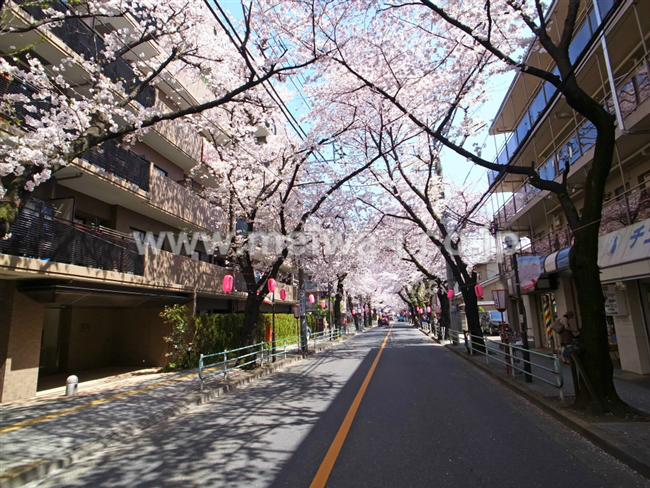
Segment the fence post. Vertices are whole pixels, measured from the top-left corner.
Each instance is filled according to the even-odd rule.
[[[224,356],[224,370],[223,372],[224,376],[224,380],[226,380],[227,374],[227,349],[226,349],[223,354]]]
[[[261,357],[260,362],[260,366],[263,366],[264,362],[264,343],[261,343],[260,348]]]
[[[203,380],[203,376],[202,372],[203,368],[203,354],[200,354],[199,363],[199,367],[198,365],[199,370],[200,386],[200,391],[203,391],[203,385],[204,387]]]

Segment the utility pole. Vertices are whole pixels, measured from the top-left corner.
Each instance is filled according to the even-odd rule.
[[[299,267],[299,291],[300,313],[300,340],[301,346],[303,353],[308,353],[307,329],[305,292],[304,271],[302,267]]]
[[[524,351],[523,352],[525,379],[526,382],[532,382],[530,358],[529,348],[527,336],[527,321],[525,309],[522,298],[517,258],[516,257],[516,253],[513,253],[511,257],[513,266],[517,297],[517,309],[520,317],[518,321],[520,325],[520,335],[522,339],[523,347]]]

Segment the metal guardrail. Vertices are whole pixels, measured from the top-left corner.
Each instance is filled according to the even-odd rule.
[[[253,364],[258,364],[260,366],[278,356],[286,357],[288,353],[301,351],[300,336],[293,336],[275,341],[275,348],[273,342],[262,342],[243,347],[211,354],[201,355],[199,359],[198,372],[202,391],[204,382],[207,378],[222,374],[226,380],[228,372]],[[320,342],[339,339],[342,332],[338,329],[326,329],[325,331],[313,333],[308,336],[308,343],[313,347]]]
[[[324,331],[313,333],[309,335],[309,340],[313,347],[320,341],[321,342],[333,340],[338,339],[341,335],[341,330],[334,328],[336,329],[325,329]]]
[[[537,379],[558,389],[561,401],[564,401],[564,394],[563,390],[564,382],[563,368],[559,359],[557,356],[540,353],[536,351],[530,350],[511,344],[506,344],[479,336],[469,334],[465,331],[461,332],[453,330],[449,330],[450,341],[455,345],[464,344],[470,355],[481,354],[485,356],[487,365],[491,359],[506,366],[508,373],[514,377],[516,370],[529,375]],[[539,358],[544,358],[552,361],[554,367],[550,368],[541,364],[531,361],[525,359],[516,355],[516,351],[521,351],[523,356],[524,351]],[[554,379],[550,380],[538,374],[532,373],[533,367],[551,374]],[[527,372],[516,363],[530,364],[531,372]],[[496,348],[489,348],[490,343],[499,346]],[[481,342],[485,343],[485,347],[476,347]],[[505,358],[498,357],[498,354],[502,354]],[[491,351],[494,355],[490,359]]]

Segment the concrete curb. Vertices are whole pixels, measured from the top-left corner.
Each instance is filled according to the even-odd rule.
[[[106,447],[113,443],[132,437],[152,426],[177,415],[191,407],[201,405],[249,383],[272,374],[304,359],[309,356],[330,348],[347,340],[345,335],[342,342],[336,341],[318,344],[305,355],[284,359],[263,367],[244,377],[238,378],[230,383],[191,394],[182,399],[175,405],[162,410],[156,414],[134,422],[130,425],[125,427],[118,432],[114,432],[95,440],[84,442],[64,452],[61,456],[54,459],[37,460],[11,469],[0,476],[0,488],[16,488],[41,478],[54,471],[67,466],[98,450]]]
[[[650,466],[643,460],[637,457],[635,449],[616,438],[596,428],[592,424],[569,412],[559,408],[542,396],[525,388],[509,378],[497,374],[485,365],[480,363],[453,347],[446,344],[445,348],[477,367],[497,380],[567,426],[592,442],[603,450],[650,480]],[[432,337],[433,341],[440,342]]]

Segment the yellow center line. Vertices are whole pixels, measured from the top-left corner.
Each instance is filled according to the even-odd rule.
[[[22,421],[6,426],[0,427],[0,434],[10,432],[63,416],[73,413],[95,406],[103,404],[122,398],[129,396],[185,379],[191,376],[195,376],[196,372],[183,376],[174,378],[136,389],[117,394],[72,407]]]
[[[346,415],[323,461],[309,488],[321,488],[325,486],[349,431],[362,399],[365,393],[392,330],[393,326],[391,326],[382,344],[380,349]]]

